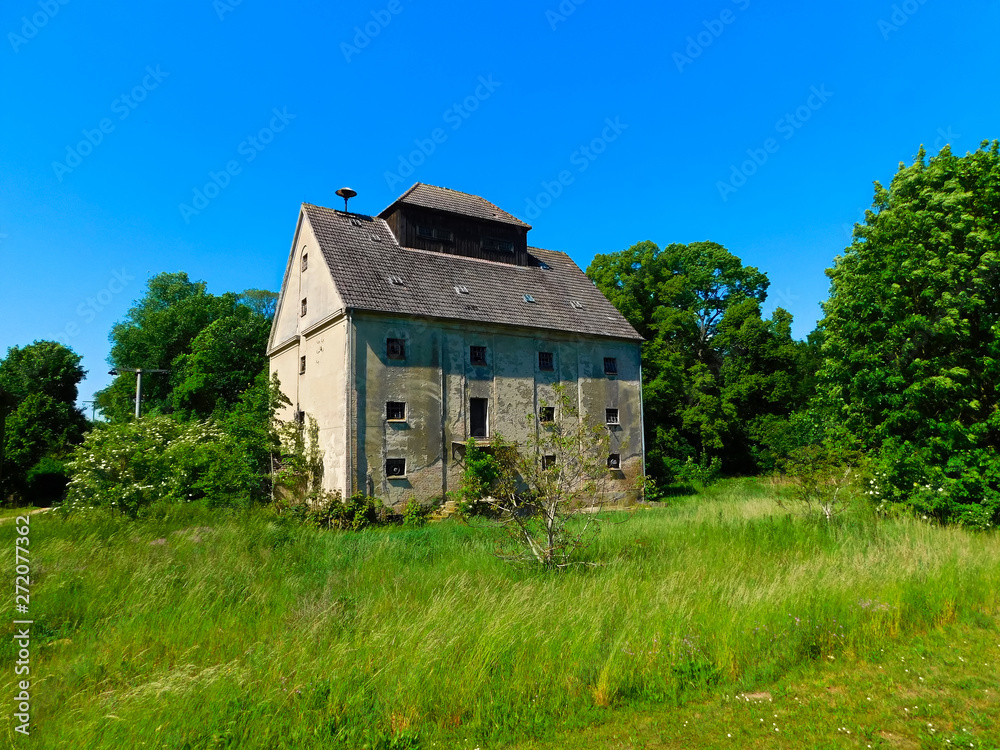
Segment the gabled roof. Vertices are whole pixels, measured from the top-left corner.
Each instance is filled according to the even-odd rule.
[[[398,203],[473,217],[480,219],[508,224],[530,229],[530,226],[497,206],[478,196],[418,182],[378,215],[384,219]]]
[[[401,247],[385,220],[303,203],[302,210],[312,228],[346,308],[412,316],[433,317],[552,330],[641,341],[641,337],[565,253],[528,248],[536,263],[527,267]],[[464,287],[469,293],[459,293],[455,287]],[[524,295],[529,295],[535,302],[527,302]]]

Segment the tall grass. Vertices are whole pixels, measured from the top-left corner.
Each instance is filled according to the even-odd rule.
[[[1000,538],[903,519],[880,522],[859,512],[830,527],[789,517],[754,483],[733,484],[663,510],[642,511],[625,523],[607,525],[588,555],[603,566],[554,575],[509,568],[493,558],[488,534],[456,523],[358,533],[321,532],[292,524],[265,512],[219,517],[189,506],[165,512],[155,519],[129,523],[103,515],[74,518],[32,517],[35,706],[32,742],[40,747],[409,747],[426,740],[471,747],[592,721],[605,706],[642,701],[682,701],[690,691],[760,686],[801,661],[877,651],[885,640],[998,604]],[[0,647],[3,695],[13,695],[13,643],[8,637]],[[5,543],[13,546],[13,528],[0,528]]]

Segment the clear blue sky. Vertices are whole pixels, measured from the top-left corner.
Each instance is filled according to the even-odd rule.
[[[933,152],[946,142],[962,153],[1000,135],[998,3],[982,1],[837,2],[718,0],[667,4],[643,0],[450,3],[404,0],[353,3],[184,0],[94,4],[76,0],[12,0],[3,6],[0,47],[0,349],[57,336],[83,354],[88,376],[81,398],[107,384],[108,332],[156,272],[184,270],[216,292],[279,287],[300,201],[339,206],[336,189],[347,184],[359,191],[351,210],[375,214],[416,180],[479,194],[532,223],[531,243],[568,252],[584,268],[594,256],[649,239],[661,244],[714,239],[771,276],[770,308],[779,303],[794,313],[796,336],[813,329],[828,289],[824,271],[849,242],[849,229],[870,203],[873,180],[889,181],[901,159],[909,162],[922,142]],[[534,211],[529,204],[565,171],[561,194]],[[226,185],[195,205],[193,192],[210,182],[210,172]],[[419,143],[432,154],[411,158]]]

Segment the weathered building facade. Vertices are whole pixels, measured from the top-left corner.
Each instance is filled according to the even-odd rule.
[[[494,434],[522,443],[541,421],[561,419],[555,387],[560,384],[580,414],[607,424],[611,443],[608,463],[615,487],[624,493],[643,471],[640,337],[566,254],[529,247],[526,237],[531,227],[479,197],[418,183],[376,218],[305,204],[300,212],[269,344],[270,366],[292,404],[284,418],[305,414],[317,419],[324,458],[324,488],[344,493],[365,491],[396,507],[413,497],[422,501],[445,497],[461,484],[460,447],[471,437],[487,442]]]

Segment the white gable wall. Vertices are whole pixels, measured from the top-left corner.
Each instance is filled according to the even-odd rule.
[[[282,391],[292,403],[278,417],[290,421],[298,410],[317,420],[320,430],[320,441],[324,454],[324,489],[346,491],[347,472],[346,455],[346,376],[347,328],[342,298],[337,289],[305,213],[301,212],[280,295],[270,341],[270,373],[278,375]],[[302,260],[304,253],[308,258],[307,266],[303,271]],[[306,362],[305,374],[300,373],[303,356]],[[302,299],[307,301],[306,314],[302,314]]]

